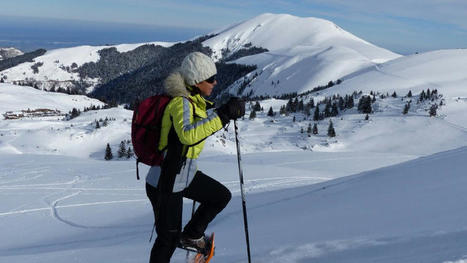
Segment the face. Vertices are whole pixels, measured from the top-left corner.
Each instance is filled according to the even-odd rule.
[[[212,83],[210,83],[206,81],[203,81],[195,85],[200,91],[202,96],[206,96],[206,97],[210,95],[211,94],[213,89],[216,84],[217,86],[217,82],[216,80]]]

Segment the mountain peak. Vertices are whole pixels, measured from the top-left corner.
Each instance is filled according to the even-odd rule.
[[[250,78],[251,84],[244,90],[239,89],[247,85],[240,83],[229,92],[239,95],[279,95],[296,92],[304,92],[338,79],[351,73],[376,64],[381,63],[400,57],[400,55],[374,45],[353,35],[329,20],[312,17],[299,17],[287,14],[278,14],[266,13],[213,33],[217,35],[203,42],[213,50],[213,58],[219,60],[249,47],[256,47],[269,50],[267,52],[238,59],[236,63],[257,65],[257,71],[258,77]],[[280,81],[282,87],[278,87],[270,83]]]

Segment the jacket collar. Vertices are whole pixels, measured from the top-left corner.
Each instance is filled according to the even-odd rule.
[[[176,71],[169,75],[165,81],[165,93],[172,97],[184,97],[189,98],[199,107],[203,109],[208,109],[213,107],[214,103],[202,97],[196,87],[193,87],[186,84],[180,72]]]

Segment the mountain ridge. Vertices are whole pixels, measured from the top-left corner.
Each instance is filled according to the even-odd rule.
[[[323,19],[313,18],[303,18],[281,14],[264,14],[214,32],[213,35],[207,35],[202,43],[203,48],[210,48],[214,59],[218,62],[236,54],[230,64],[249,65],[255,65],[258,69],[250,75],[256,74],[260,75],[255,82],[242,90],[240,96],[255,95],[277,95],[294,92],[306,91],[364,67],[399,56],[389,51],[382,49],[352,35],[331,22]],[[25,63],[5,70],[0,73],[10,84],[15,81],[19,83],[26,82],[44,89],[49,89],[53,86],[76,87],[91,92],[97,87],[116,80],[118,76],[108,81],[103,74],[109,73],[98,73],[97,77],[87,78],[79,75],[80,68],[87,63],[96,63],[102,58],[99,54],[103,49],[116,48],[116,56],[124,56],[123,52],[132,52],[145,43],[139,44],[95,47],[86,46],[48,51],[45,55],[36,57],[33,62]],[[279,80],[283,83],[294,88],[272,90],[267,85],[273,81]],[[154,42],[148,44],[159,45],[168,49],[183,42],[174,43]],[[280,74],[283,67],[298,72],[294,77],[287,73]],[[114,69],[121,74],[127,74],[126,80],[133,72],[126,72],[123,67]],[[276,34],[286,34],[287,41],[280,40]],[[235,85],[228,90],[238,94],[238,85]],[[145,80],[144,85],[152,85],[150,80]],[[311,68],[313,74],[309,75],[306,68]],[[118,102],[131,103],[128,99]],[[237,80],[242,80],[243,74]],[[131,81],[135,84],[136,80]]]

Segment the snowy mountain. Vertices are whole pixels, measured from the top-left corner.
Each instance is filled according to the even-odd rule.
[[[467,49],[456,49],[454,50],[443,50],[435,51],[403,57],[354,73],[343,78],[344,80],[341,84],[319,92],[319,95],[326,96],[337,94],[348,94],[354,91],[362,91],[368,94],[372,91],[377,91],[391,94],[395,91],[398,95],[405,95],[411,90],[415,95],[426,89],[436,90],[443,94],[446,101],[446,106],[442,109],[442,113],[446,121],[452,122],[463,127],[467,127],[467,120],[464,116],[467,111],[467,90],[466,86],[467,80],[467,62]]]
[[[225,59],[231,55],[239,54],[239,51],[260,48],[268,51],[263,53],[245,57],[232,61],[240,64],[257,65],[257,70],[238,80],[229,90],[238,95],[279,95],[287,93],[308,91],[319,85],[323,85],[359,70],[399,57],[399,55],[371,44],[347,32],[330,21],[316,18],[302,18],[289,15],[264,14],[222,30],[214,31],[209,35],[215,35],[202,43],[211,49],[215,60]],[[88,77],[81,79],[78,68],[88,62],[97,62],[100,58],[99,51],[113,46],[92,47],[88,46],[52,50],[34,60],[0,72],[0,76],[5,76],[8,82],[21,81],[30,81],[39,82],[38,86],[47,89],[53,86],[69,87],[80,81],[90,85],[88,92],[92,91],[97,84],[103,84],[104,76]],[[144,44],[116,45],[117,52],[126,52]],[[152,44],[170,47],[175,43],[153,42]],[[245,81],[249,86],[245,88],[240,88]]]
[[[340,77],[342,82],[331,87],[291,98],[307,103],[312,99],[321,113],[324,109],[323,100],[338,101],[337,96],[352,95],[356,105],[338,111],[338,115],[314,121],[312,112],[298,111],[278,114],[288,100],[270,99],[258,101],[264,110],[256,112],[256,118],[248,119],[255,102],[248,103],[245,118],[238,121],[253,262],[359,262],[404,262],[467,263],[466,187],[467,127],[466,50],[442,50],[402,57],[374,46],[344,31],[329,21],[281,15],[266,14],[216,32],[216,36],[204,42],[219,60],[240,50],[255,47],[267,48],[267,52],[240,58],[234,62],[258,65],[258,69],[246,76],[252,86],[245,86],[244,93],[274,95],[308,90]],[[96,110],[93,106],[102,107],[105,103],[85,96],[42,91],[31,87],[0,83],[0,218],[2,229],[0,239],[0,262],[147,262],[152,244],[148,242],[153,224],[153,214],[144,189],[144,180],[135,180],[135,158],[118,157],[119,145],[129,146],[132,111],[119,107]],[[233,198],[227,207],[210,225],[207,232],[216,231],[216,255],[213,262],[246,262],[246,252],[234,132],[231,125],[207,139],[199,164],[199,169],[220,181],[232,191]],[[8,75],[7,82],[24,76],[67,81],[78,76],[66,67],[99,60],[99,47],[77,47],[50,51],[35,60],[1,72]],[[367,119],[357,106],[360,99],[370,95],[372,110]],[[185,262],[185,251],[177,250],[172,262]],[[104,161],[106,144],[111,146],[114,156],[111,161]],[[188,222],[192,203],[186,200],[183,222]],[[43,61],[37,74],[31,73],[31,65]],[[137,44],[116,46],[121,51],[137,48]],[[331,120],[337,136],[329,137],[327,133]],[[72,119],[64,116],[74,109],[82,111]],[[430,117],[429,108],[437,104],[437,114]],[[144,175],[149,167],[140,164],[140,174]],[[306,131],[316,123],[317,134]],[[235,93],[241,85],[240,81],[229,91]],[[311,75],[325,82],[314,83]],[[269,108],[275,112],[275,116],[267,116]],[[428,88],[432,95],[422,98]],[[403,115],[404,105],[411,106]],[[270,32],[284,32],[281,36]]]
[[[24,54],[23,53],[23,52],[15,48],[1,48],[0,46],[0,61],[5,59],[10,58]]]
[[[327,20],[315,18],[302,18],[289,15],[264,14],[220,31],[212,32],[218,35],[205,41],[204,44],[210,47],[213,51],[213,57],[218,59],[229,54],[251,45],[268,49],[268,52],[237,59],[235,63],[246,64],[254,64],[258,66],[258,70],[246,76],[250,85],[242,91],[237,91],[244,80],[240,80],[229,92],[241,95],[278,95],[295,92],[300,93],[310,90],[320,85],[325,85],[330,81],[334,81],[356,71],[400,57],[399,55],[371,44],[353,35]],[[254,73],[259,75],[253,78]]]
[[[70,48],[57,49],[48,51],[43,55],[35,58],[33,62],[26,62],[12,68],[7,69],[0,72],[0,77],[5,77],[9,83],[26,81],[37,82],[45,89],[49,89],[53,86],[61,87],[65,88],[73,85],[72,81],[82,81],[91,85],[91,89],[87,90],[90,92],[95,85],[99,83],[100,79],[86,78],[82,80],[76,70],[85,63],[96,62],[100,59],[99,51],[114,47],[119,52],[127,52],[146,44],[153,45],[157,45],[167,47],[173,45],[173,43],[163,42],[152,42],[150,43],[128,44],[124,44],[112,46],[81,46]]]

